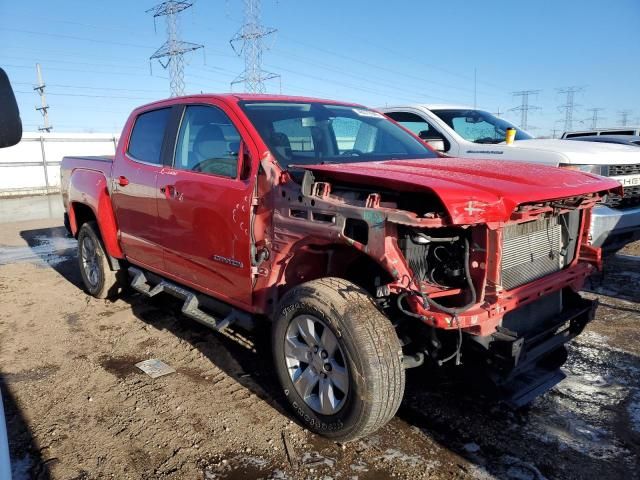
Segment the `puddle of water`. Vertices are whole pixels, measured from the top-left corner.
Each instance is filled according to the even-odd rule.
[[[628,411],[631,427],[635,432],[640,434],[640,391],[637,391],[628,406]]]
[[[500,462],[506,469],[506,477],[515,480],[546,480],[546,477],[532,464],[511,456],[506,455],[500,458]]]
[[[0,265],[5,265],[15,263],[26,262],[41,265],[55,266],[72,258],[71,250],[77,249],[77,242],[74,238],[62,237],[35,236],[33,239],[34,246],[17,247],[11,246],[0,247]]]
[[[628,364],[628,356],[624,352],[611,349],[606,343],[606,337],[591,332],[587,332],[573,344],[566,367],[567,378],[546,396],[535,402],[531,413],[529,434],[546,443],[556,444],[560,450],[572,450],[598,460],[608,460],[631,461],[633,457],[615,430],[618,421],[620,406],[631,393],[630,387],[638,382],[640,375],[631,373],[635,367]],[[638,406],[638,416],[640,416],[640,404]]]

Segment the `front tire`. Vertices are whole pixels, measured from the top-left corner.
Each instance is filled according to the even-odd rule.
[[[103,243],[101,239],[97,225],[95,221],[90,221],[84,223],[81,227],[78,236],[78,260],[82,278],[86,291],[93,296],[101,299],[113,297],[119,292],[119,284],[116,271],[111,270]]]
[[[273,348],[275,368],[287,399],[300,421],[310,430],[335,440],[346,441],[353,440],[373,432],[383,426],[395,415],[404,394],[405,374],[402,362],[402,350],[394,328],[389,320],[377,307],[367,292],[351,282],[337,278],[323,278],[299,285],[287,293],[280,304],[279,313],[273,324]]]

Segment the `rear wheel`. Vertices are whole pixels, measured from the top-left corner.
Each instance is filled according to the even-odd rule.
[[[111,270],[105,249],[101,239],[97,225],[95,221],[91,221],[84,223],[80,229],[78,236],[78,260],[82,278],[86,291],[96,298],[107,298],[118,294],[119,284],[116,271]]]
[[[306,283],[292,289],[284,298],[273,326],[273,344],[275,368],[286,396],[298,418],[311,430],[336,440],[352,440],[371,433],[386,424],[395,414],[401,402],[404,391],[405,375],[402,363],[402,351],[395,330],[386,316],[380,312],[369,295],[357,285],[339,278],[324,278]]]

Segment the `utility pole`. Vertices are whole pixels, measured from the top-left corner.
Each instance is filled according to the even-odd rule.
[[[583,88],[578,86],[569,86],[569,87],[557,89],[558,93],[566,94],[566,104],[559,106],[560,111],[564,110],[565,114],[564,124],[565,131],[569,131],[573,129],[573,113],[576,107],[580,106],[575,103],[575,94],[583,90]]]
[[[277,30],[273,28],[267,28],[261,24],[261,0],[244,0],[244,23],[240,29],[229,42],[237,56],[244,55],[245,70],[231,82],[231,89],[235,84],[244,83],[246,92],[253,93],[262,93],[266,92],[265,81],[281,77],[280,75],[263,70],[262,65],[262,57],[265,49],[264,38],[274,34]]]
[[[511,92],[516,97],[522,97],[521,105],[517,107],[510,109],[510,111],[520,111],[521,115],[520,127],[524,130],[527,130],[528,124],[528,112],[531,110],[535,110],[540,108],[540,107],[529,105],[529,95],[537,95],[542,90],[528,90],[524,91]]]
[[[605,110],[602,108],[592,108],[587,110],[592,113],[591,122],[591,126],[592,130],[597,128],[598,119],[600,118],[598,112]]]
[[[188,52],[203,48],[204,45],[187,42],[180,40],[178,17],[179,13],[191,7],[194,4],[184,1],[169,0],[161,3],[146,11],[146,13],[152,13],[154,18],[154,26],[156,17],[165,16],[166,20],[167,35],[167,39],[163,45],[150,57],[150,60],[157,59],[164,69],[169,68],[170,76],[170,93],[171,97],[184,95],[185,91],[184,72],[184,54]],[[166,59],[163,63],[162,59]]]
[[[45,89],[46,86],[43,80],[42,75],[40,63],[36,63],[36,69],[37,73],[38,85],[34,87],[34,91],[36,91],[39,93],[41,101],[41,106],[34,108],[42,114],[44,121],[44,127],[38,127],[39,131],[49,132],[52,130],[53,126],[49,124],[49,119],[48,114],[49,106],[47,103]]]
[[[630,110],[623,110],[618,112],[620,116],[620,118],[619,122],[621,126],[627,126],[628,124],[628,118],[632,111]]]

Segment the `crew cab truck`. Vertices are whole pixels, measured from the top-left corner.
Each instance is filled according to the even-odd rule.
[[[422,365],[458,364],[480,371],[508,402],[521,406],[562,379],[559,367],[566,358],[564,343],[581,332],[593,314],[594,304],[575,293],[600,260],[600,251],[586,241],[593,207],[604,195],[619,193],[618,182],[587,173],[530,165],[441,158],[410,132],[378,112],[353,104],[297,97],[226,94],[172,98],[135,109],[125,124],[114,158],[65,157],[62,163],[62,193],[71,232],[78,238],[79,265],[86,291],[99,298],[114,294],[125,281],[148,297],[163,292],[184,299],[184,314],[219,331],[234,323],[247,329],[261,321],[272,321],[273,365],[294,415],[311,430],[335,439],[351,440],[377,430],[395,414],[403,396],[406,368]]]
[[[628,243],[640,238],[640,151],[635,147],[621,145],[569,142],[557,139],[537,139],[509,122],[486,111],[464,106],[413,104],[383,107],[379,110],[413,131],[436,149],[454,157],[516,161],[537,163],[569,169],[584,171],[610,177],[621,182],[624,187],[623,194],[608,195],[594,210],[589,235],[590,244],[601,248],[608,253],[613,253]],[[510,145],[505,144],[505,134],[508,127],[516,129],[515,141]]]

